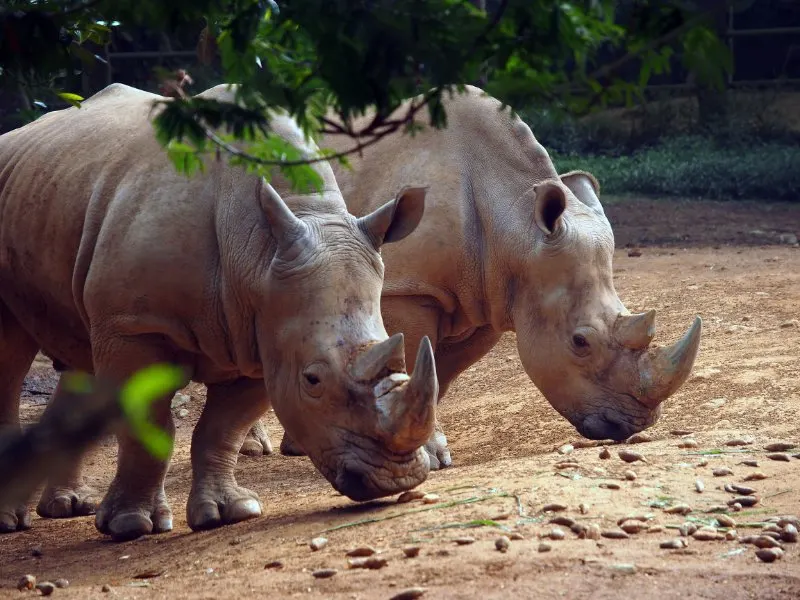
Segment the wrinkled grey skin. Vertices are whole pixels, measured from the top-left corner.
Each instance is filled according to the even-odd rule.
[[[25,374],[39,349],[66,368],[92,372],[103,379],[120,382],[144,366],[163,361],[184,365],[192,380],[207,384],[208,398],[191,443],[193,481],[186,514],[191,529],[209,528],[261,515],[259,496],[237,484],[233,469],[246,432],[268,406],[270,396],[279,419],[337,490],[358,501],[393,494],[416,486],[426,478],[430,463],[421,446],[433,431],[437,385],[431,344],[422,340],[412,377],[406,375],[402,334],[387,338],[379,307],[383,265],[378,250],[382,243],[402,240],[418,226],[424,209],[425,189],[411,188],[358,220],[348,213],[329,164],[315,166],[325,185],[320,193],[291,197],[292,213],[272,185],[220,161],[208,161],[206,174],[187,178],[177,173],[154,138],[150,117],[157,96],[115,84],[85,102],[82,108],[55,112],[0,138],[0,424],[18,428],[19,392]],[[172,517],[163,486],[167,463],[153,459],[126,431],[119,431],[118,471],[96,514],[97,529],[119,540],[172,529]],[[71,516],[93,512],[98,501],[94,491],[82,484],[78,467],[45,489],[37,511],[44,516]],[[275,116],[272,129],[307,153],[313,151],[290,118]],[[24,507],[0,507],[0,531],[14,531],[30,524]],[[162,428],[174,433],[169,394],[155,405],[153,417]],[[204,95],[231,100],[232,94],[219,86]],[[274,187],[289,194],[288,184],[277,177]]]
[[[528,375],[552,406],[586,438],[621,440],[656,423],[663,403],[688,377],[698,351],[701,329],[699,317],[677,344],[661,349],[650,346],[655,334],[655,311],[630,315],[615,291],[612,274],[614,236],[599,199],[599,186],[594,176],[580,171],[559,175],[546,151],[525,123],[477,88],[468,86],[466,94],[444,99],[449,126],[438,131],[428,127],[413,137],[393,135],[352,158],[352,171],[334,167],[349,208],[356,215],[374,209],[373,191],[424,182],[429,183],[425,221],[409,238],[383,252],[386,273],[381,307],[388,332],[403,331],[411,354],[422,336],[429,336],[435,348],[441,398],[455,378],[491,350],[505,331],[516,331],[520,358]],[[444,433],[438,428],[426,446],[434,469],[452,462]],[[244,450],[252,452],[262,446],[263,426],[257,425],[249,435]],[[319,144],[341,152],[349,142],[330,135]],[[301,446],[285,436],[280,448],[285,454],[301,454]],[[366,124],[372,116],[366,115],[358,126]]]

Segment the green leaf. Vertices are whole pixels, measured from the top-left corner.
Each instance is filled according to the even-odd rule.
[[[63,100],[76,107],[81,109],[81,102],[85,99],[77,94],[65,92],[57,92],[57,96]]]
[[[160,460],[167,460],[172,453],[173,439],[169,434],[150,422],[149,417],[152,404],[160,398],[173,393],[186,384],[186,377],[182,368],[166,364],[155,364],[137,372],[126,382],[120,393],[120,404],[123,412],[134,435],[151,454]]]
[[[188,144],[174,140],[167,144],[167,154],[177,171],[189,177],[196,173],[205,171],[204,164],[197,150]]]

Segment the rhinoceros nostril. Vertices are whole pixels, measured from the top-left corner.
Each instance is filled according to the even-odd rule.
[[[344,466],[339,472],[336,478],[336,487],[338,491],[355,501],[364,501],[373,499],[379,495],[370,483],[368,477],[361,472]]]
[[[589,439],[598,440],[611,439],[615,441],[622,441],[626,439],[636,432],[635,428],[628,424],[604,415],[590,415],[583,420],[576,428],[581,435]]]

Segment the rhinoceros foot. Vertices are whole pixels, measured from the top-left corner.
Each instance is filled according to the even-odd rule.
[[[36,510],[39,515],[44,518],[67,518],[94,515],[101,500],[100,494],[90,486],[81,485],[76,487],[68,486],[48,486],[42,494]]]
[[[265,426],[260,419],[249,431],[240,449],[240,453],[249,456],[254,456],[269,455],[274,451]]]
[[[262,508],[258,495],[254,492],[238,485],[234,482],[220,483],[205,482],[194,485],[187,504],[187,522],[192,530],[206,530],[261,516]]]
[[[31,525],[31,517],[26,505],[22,505],[15,508],[9,507],[0,507],[0,533],[10,533],[23,530],[30,529]]]
[[[436,470],[446,468],[452,465],[452,460],[450,451],[447,442],[447,438],[437,423],[433,434],[424,447],[429,456],[430,462],[430,470]]]
[[[152,498],[132,497],[123,493],[113,483],[111,488],[97,509],[95,521],[96,528],[102,533],[111,536],[113,541],[126,541],[135,539],[145,535],[167,532],[172,530],[172,514],[162,487]]]

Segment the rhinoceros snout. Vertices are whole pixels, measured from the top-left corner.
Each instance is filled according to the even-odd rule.
[[[615,419],[613,415],[590,415],[583,419],[576,427],[579,433],[586,438],[594,440],[602,440],[611,439],[615,441],[622,441],[641,430],[641,427],[637,427],[632,424]]]

